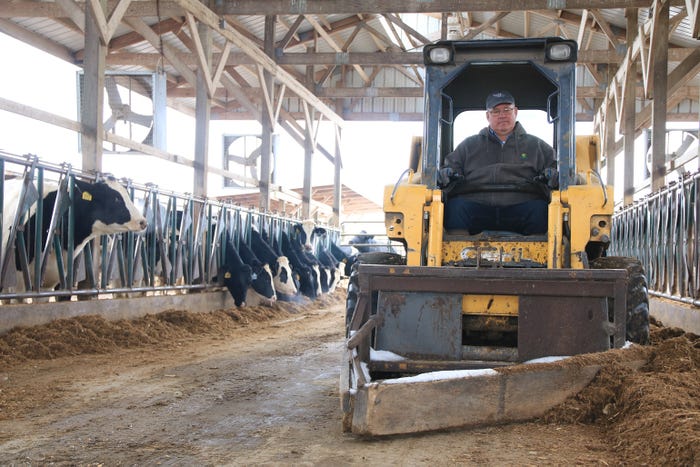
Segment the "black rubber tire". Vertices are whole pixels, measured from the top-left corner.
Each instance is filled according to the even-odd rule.
[[[356,260],[352,266],[351,273],[349,277],[346,301],[346,338],[349,333],[350,322],[356,306],[359,294],[358,264],[364,264],[393,265],[401,265],[405,264],[405,258],[399,254],[383,252],[369,252],[359,254]]]
[[[602,257],[591,261],[591,268],[596,269],[624,269],[628,271],[628,284],[626,297],[627,303],[626,324],[626,340],[643,345],[649,344],[649,305],[647,283],[645,272],[641,263],[638,259],[627,257],[613,257]]]

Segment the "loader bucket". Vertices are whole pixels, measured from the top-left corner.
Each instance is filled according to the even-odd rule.
[[[453,267],[423,267],[368,265],[358,267],[359,296],[349,326],[345,363],[341,375],[341,403],[344,413],[344,429],[360,435],[381,435],[419,432],[449,428],[526,420],[540,415],[586,386],[598,371],[599,365],[573,365],[521,364],[541,357],[570,356],[623,347],[625,340],[625,330],[627,273],[623,270],[476,269]],[[465,313],[471,313],[463,297],[488,297],[487,303],[498,303],[509,297],[516,308],[517,338],[480,346],[465,341]],[[499,317],[486,314],[475,321],[501,330]]]

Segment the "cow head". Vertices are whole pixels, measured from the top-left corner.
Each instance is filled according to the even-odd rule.
[[[268,265],[266,264],[262,264],[253,266],[253,270],[252,291],[260,296],[260,299],[265,302],[276,302],[276,294],[273,282],[272,274]]]
[[[88,183],[76,180],[74,196],[75,202],[76,218],[86,219],[86,225],[80,226],[76,225],[76,231],[81,227],[85,229],[89,228],[89,235],[98,236],[104,234],[110,234],[131,231],[135,232],[144,230],[147,226],[147,221],[134,204],[125,189],[116,179],[110,177],[95,183]]]
[[[281,256],[277,258],[277,271],[274,277],[274,286],[277,293],[287,295],[297,295],[297,288],[294,282],[291,269],[288,258],[285,256]]]
[[[312,249],[311,243],[314,236],[321,236],[326,234],[326,229],[321,227],[315,227],[315,220],[307,219],[299,223],[294,226],[295,233],[296,232],[300,242],[307,251]]]
[[[253,278],[253,272],[251,267],[243,262],[238,252],[231,241],[227,238],[225,241],[225,258],[222,270],[223,274],[223,283],[226,287],[234,300],[236,306],[241,306],[245,305],[248,290],[252,284]]]
[[[225,270],[223,283],[231,295],[237,307],[245,305],[248,288],[251,286],[253,277],[252,270],[248,265],[243,264],[234,270]]]

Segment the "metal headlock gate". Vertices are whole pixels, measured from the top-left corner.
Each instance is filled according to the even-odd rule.
[[[647,274],[649,293],[655,295],[700,306],[700,277],[698,273],[700,266],[700,210],[698,195],[700,191],[700,172],[686,177],[658,192],[625,208],[614,215],[613,222],[611,255],[636,257],[642,262]]]
[[[76,177],[88,182],[98,181],[106,175],[85,174],[65,164],[59,165],[42,162],[35,156],[19,156],[0,151],[0,198],[2,242],[0,249],[0,301],[15,300],[31,302],[38,298],[66,300],[73,296],[82,299],[107,299],[124,294],[130,297],[165,295],[190,291],[220,290],[223,279],[217,271],[224,260],[226,238],[231,239],[237,248],[241,241],[250,244],[251,229],[267,233],[270,241],[280,241],[282,232],[292,233],[292,226],[301,220],[189,195],[160,190],[156,185],[138,185],[124,179],[122,183],[148,222],[147,230],[138,233],[128,232],[102,236],[92,240],[80,252],[74,253],[73,242],[75,227],[71,201]],[[58,185],[54,212],[43,212],[42,204],[44,181],[50,181]],[[40,288],[49,261],[55,261],[61,283],[53,291]],[[316,241],[316,248],[327,247],[340,237],[337,229],[326,226],[327,235]],[[42,219],[50,215],[50,231],[42,242]],[[12,194],[6,191],[12,180],[22,189]],[[32,214],[36,216],[33,229],[27,221]]]

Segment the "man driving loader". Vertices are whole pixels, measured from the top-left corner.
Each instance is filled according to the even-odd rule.
[[[486,100],[486,117],[489,124],[477,134],[467,138],[452,152],[446,156],[443,167],[439,170],[439,184],[448,194],[444,223],[445,229],[466,229],[472,235],[487,230],[501,230],[517,232],[525,235],[546,233],[547,229],[547,210],[549,189],[554,188],[557,182],[556,163],[553,148],[536,136],[528,134],[517,120],[518,110],[511,92],[498,90],[490,93]]]

